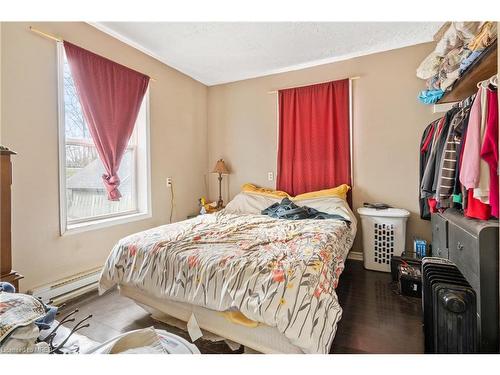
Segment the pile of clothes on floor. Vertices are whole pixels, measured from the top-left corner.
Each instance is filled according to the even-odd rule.
[[[163,330],[158,330],[152,327],[125,332],[103,343],[96,342],[76,332],[89,326],[88,321],[92,316],[90,315],[82,319],[76,319],[77,310],[70,312],[58,322],[55,318],[58,311],[57,307],[47,305],[33,296],[16,292],[15,288],[10,283],[0,282],[0,354],[100,354],[200,354],[199,350],[192,344],[180,337]],[[73,328],[64,327],[64,323],[72,323]]]
[[[417,69],[417,77],[426,80],[427,89],[419,93],[419,100],[426,104],[432,104],[436,102],[443,96],[445,92],[452,89],[453,85],[473,63],[483,54],[485,50],[495,42],[497,38],[497,22],[449,22],[444,25],[434,37],[437,43],[433,52],[427,56]]]
[[[0,282],[0,353],[49,353],[51,349],[48,343],[37,341],[41,330],[49,329],[54,321],[58,310],[57,307],[46,305],[39,300],[29,295],[18,293],[17,294],[13,285],[6,282]]]
[[[465,216],[482,220],[499,217],[498,150],[498,133],[499,129],[498,116],[497,74],[489,79],[479,83],[477,93],[456,104],[441,118],[434,121],[426,127],[421,140],[420,149],[420,213],[422,219],[430,219],[430,213],[453,207],[462,210]]]

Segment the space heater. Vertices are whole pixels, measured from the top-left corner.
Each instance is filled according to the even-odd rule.
[[[478,337],[476,303],[476,293],[455,265],[447,260],[439,258],[425,258],[422,262],[422,300],[424,320],[425,348],[425,353],[475,353],[479,352],[478,343]]]

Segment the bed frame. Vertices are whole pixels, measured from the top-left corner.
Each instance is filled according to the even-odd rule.
[[[163,321],[168,316],[187,322],[193,313],[200,328],[243,345],[244,346],[258,352],[270,354],[287,353],[296,354],[303,353],[300,348],[290,343],[290,341],[275,328],[264,324],[260,324],[254,328],[250,328],[227,320],[220,312],[202,307],[185,303],[176,302],[158,298],[138,289],[127,286],[121,285],[119,287],[120,294],[133,300],[152,315],[153,319]]]

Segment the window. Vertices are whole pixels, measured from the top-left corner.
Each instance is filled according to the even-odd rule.
[[[122,195],[120,201],[110,201],[107,197],[107,193],[102,181],[102,176],[105,172],[84,118],[71,73],[62,44],[58,47],[59,59],[59,95],[60,149],[60,178],[61,234],[74,230],[78,231],[150,217],[149,190],[148,123],[148,92],[146,94],[140,110],[134,130],[120,165],[118,174],[121,182],[119,189]]]

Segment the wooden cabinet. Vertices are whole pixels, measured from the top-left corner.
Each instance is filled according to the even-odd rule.
[[[477,299],[478,330],[480,337],[480,352],[499,352],[499,248],[498,240],[499,232],[499,225],[497,220],[483,221],[466,218],[458,210],[449,209],[442,213],[432,214],[431,220],[432,224],[432,255],[434,256],[448,259],[454,263],[465,277],[476,293]]]
[[[5,281],[14,285],[18,291],[19,288],[18,281],[24,277],[12,269],[12,252],[11,229],[11,197],[12,169],[11,156],[16,153],[3,147],[0,150],[0,203],[1,213],[0,236],[0,281]]]

